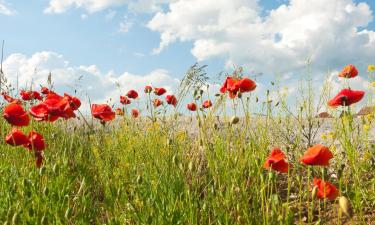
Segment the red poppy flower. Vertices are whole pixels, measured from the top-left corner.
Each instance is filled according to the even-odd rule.
[[[155,108],[160,106],[161,104],[162,106],[162,101],[158,99],[154,99],[153,104]]]
[[[264,168],[269,169],[271,168],[272,169],[276,171],[278,171],[282,173],[287,173],[289,169],[289,165],[285,160],[285,154],[278,148],[274,148],[266,160],[265,165],[264,163]]]
[[[113,112],[110,106],[106,104],[92,104],[91,109],[93,117],[94,117],[100,120],[104,121],[104,122],[113,120],[115,117],[115,112]]]
[[[212,106],[212,102],[209,100],[207,100],[203,102],[202,107],[205,108],[210,108]]]
[[[29,91],[21,90],[20,93],[22,99],[26,101],[35,99],[39,100],[42,100],[42,98],[39,92],[35,91]]]
[[[120,96],[120,103],[126,105],[131,104],[131,100],[129,99],[125,96]]]
[[[134,90],[132,90],[128,91],[129,92],[125,95],[130,98],[135,99],[138,97],[138,93]]]
[[[72,110],[78,110],[81,105],[81,103],[80,99],[79,99],[76,97],[74,97],[66,93],[64,93],[64,99],[65,97],[68,101]]]
[[[34,131],[31,131],[29,134],[28,138],[29,140],[28,144],[26,146],[29,150],[33,150],[35,152],[39,152],[44,150],[46,146],[45,145],[44,139],[42,135]]]
[[[13,146],[27,145],[29,141],[28,137],[20,130],[16,129],[18,128],[13,128],[11,132],[11,133],[8,134],[5,139],[6,143]]]
[[[4,92],[3,91],[2,95],[5,101],[8,101],[6,102],[11,103],[22,104],[21,100],[19,99],[14,98],[10,96]]]
[[[55,94],[56,93],[46,87],[42,87],[41,89],[41,93],[45,95],[51,94]]]
[[[52,122],[56,121],[59,117],[57,116],[53,116],[49,114],[48,107],[46,104],[42,103],[36,105],[31,107],[29,110],[30,115],[32,115],[36,121],[47,121]]]
[[[318,189],[317,193],[317,197],[321,199],[327,198],[327,199],[331,200],[335,200],[337,197],[339,193],[338,189],[332,184],[326,181],[316,178],[314,178],[313,182],[315,187],[316,185]]]
[[[21,105],[15,103],[11,103],[4,108],[3,116],[7,121],[9,123],[12,125],[17,126],[28,126],[29,124],[29,117],[27,113],[23,108]]]
[[[154,88],[154,93],[158,96],[160,96],[166,93],[166,89],[162,88]]]
[[[312,147],[308,148],[308,149],[305,153],[300,159],[300,161],[306,165],[310,165],[327,166],[329,165],[329,160],[334,157],[333,156],[332,152],[329,149],[329,148],[320,144],[317,144]]]
[[[178,102],[176,97],[173,95],[167,95],[166,98],[166,102],[170,105],[174,105],[172,106],[176,107],[177,103]]]
[[[231,98],[235,98],[240,88],[239,85],[239,80],[233,77],[227,77],[225,81],[220,89],[220,92],[223,93],[229,92],[229,97]]]
[[[117,109],[115,111],[117,115],[122,116],[124,115],[124,113],[123,109],[119,108],[115,108]]]
[[[346,65],[348,66],[345,66],[343,70],[339,73],[339,77],[348,78],[353,78],[357,76],[358,75],[358,71],[355,66],[351,65]]]
[[[137,118],[139,115],[139,111],[136,109],[132,109],[131,112],[131,114],[133,118]]]
[[[197,107],[195,103],[190,103],[188,104],[187,105],[187,109],[191,111],[196,111]]]
[[[145,85],[144,92],[147,93],[151,93],[153,89],[151,86],[147,85],[146,87]]]
[[[50,116],[54,116],[61,117],[65,119],[73,118],[76,117],[72,105],[76,108],[78,107],[76,106],[80,106],[80,101],[78,104],[77,100],[73,100],[73,97],[69,96],[62,97],[62,96],[55,94],[49,94],[43,103],[44,104],[48,107],[48,113]]]
[[[365,92],[363,91],[356,91],[349,89],[344,89],[338,93],[335,97],[328,102],[328,105],[332,107],[343,106],[349,106],[352,104],[359,102],[364,96]]]
[[[238,81],[239,89],[239,90],[241,93],[250,92],[254,90],[255,90],[256,86],[256,83],[252,80],[248,78],[244,77],[246,78],[243,78]]]
[[[39,151],[37,151],[34,153],[36,166],[37,168],[41,168],[41,167],[43,164],[44,157],[43,156],[43,152]]]

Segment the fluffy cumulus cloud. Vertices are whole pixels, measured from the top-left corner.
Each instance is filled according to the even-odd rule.
[[[161,6],[167,3],[175,1],[173,0],[49,0],[49,6],[45,9],[44,13],[62,13],[71,8],[82,8],[91,13],[103,10],[109,8],[119,7],[120,6],[127,5],[130,10],[137,12],[153,12],[161,10]]]
[[[6,3],[0,0],[0,14],[7,15],[7,16],[14,15],[15,13],[15,11],[9,8]]]
[[[324,70],[337,69],[347,63],[367,63],[375,57],[375,35],[374,31],[366,29],[367,25],[372,21],[372,11],[366,3],[356,3],[351,0],[337,0],[333,1],[319,0],[292,0],[265,14],[257,0],[207,0],[203,1],[197,0],[179,0],[170,4],[168,12],[158,12],[148,24],[149,28],[160,33],[161,40],[159,48],[154,49],[154,53],[159,53],[167,46],[177,41],[190,41],[194,43],[191,53],[199,60],[204,60],[216,57],[224,58],[228,65],[238,64],[247,66],[255,70],[267,73],[284,73],[304,67],[308,57],[314,65]]]
[[[134,89],[142,93],[145,85],[150,84],[156,86],[163,86],[171,93],[180,81],[174,78],[165,70],[157,69],[147,74],[140,75],[127,72],[117,74],[112,71],[106,72],[102,72],[96,65],[82,66],[74,66],[61,55],[53,52],[38,52],[30,57],[22,54],[13,54],[7,57],[3,64],[3,70],[10,84],[14,87],[18,84],[19,89],[32,87],[39,90],[40,85],[46,85],[49,72],[52,72],[52,80],[54,85],[59,93],[68,92],[84,98],[87,103],[87,96],[92,102],[103,103],[108,101],[112,103],[118,102],[119,95],[124,93],[130,89]]]

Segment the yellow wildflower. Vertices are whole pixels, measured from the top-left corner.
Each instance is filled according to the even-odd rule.
[[[373,64],[369,65],[368,66],[368,71],[371,72],[375,71],[375,65],[371,65]]]
[[[322,140],[326,140],[327,138],[327,136],[324,132],[321,136]]]
[[[375,87],[375,82],[372,82],[371,85],[373,87]]]
[[[370,129],[370,125],[368,124],[364,124],[363,127],[363,128],[367,133]]]

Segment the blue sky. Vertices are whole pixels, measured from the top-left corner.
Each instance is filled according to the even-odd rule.
[[[305,7],[307,0],[252,0],[216,1],[208,0],[203,4],[197,0],[109,0],[73,0],[71,5],[60,3],[64,0],[36,0],[32,1],[10,0],[0,0],[0,6],[6,7],[10,13],[0,12],[0,39],[5,40],[5,58],[17,53],[24,57],[8,58],[9,76],[14,76],[14,66],[21,62],[34,63],[30,60],[34,54],[45,51],[47,59],[45,65],[29,65],[54,71],[54,61],[58,72],[64,70],[74,71],[72,77],[84,71],[91,74],[95,72],[78,67],[94,65],[99,71],[97,76],[124,77],[121,81],[125,86],[130,75],[146,77],[156,71],[172,79],[181,77],[189,66],[198,60],[203,64],[209,64],[208,71],[213,74],[224,70],[229,71],[233,64],[244,66],[247,71],[265,72],[264,82],[272,81],[274,73],[293,80],[294,74],[303,68],[303,58],[312,57],[317,72],[321,73],[331,70],[338,70],[348,63],[357,63],[363,67],[371,62],[374,55],[375,44],[374,37],[375,24],[372,18],[375,2],[371,0],[336,0],[328,1],[318,0],[310,1],[312,7]],[[166,44],[157,55],[155,51],[162,41],[162,35],[172,36],[165,40]],[[175,85],[165,79],[159,84]],[[120,32],[121,24],[128,28],[125,32]],[[69,66],[63,66],[59,60],[69,62]],[[183,11],[178,7],[190,8]],[[299,13],[303,13],[304,17],[300,19]],[[364,28],[369,32],[361,33]],[[357,85],[363,85],[363,79]],[[330,19],[329,13],[335,14]],[[358,30],[353,33],[349,33],[354,29]],[[52,57],[50,53],[57,53]]]

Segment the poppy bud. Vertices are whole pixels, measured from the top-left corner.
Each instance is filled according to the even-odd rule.
[[[352,213],[353,213],[351,205],[349,201],[345,196],[341,196],[339,199],[339,203],[340,211],[346,215],[346,216],[350,218],[352,217]]]
[[[233,116],[230,121],[230,124],[233,125],[237,124],[239,122],[239,118],[237,116]]]
[[[312,195],[312,199],[313,201],[316,197],[318,191],[318,187],[319,186],[315,185],[312,190],[311,197]]]
[[[240,92],[238,92],[237,96],[238,98],[242,98],[242,93]]]

